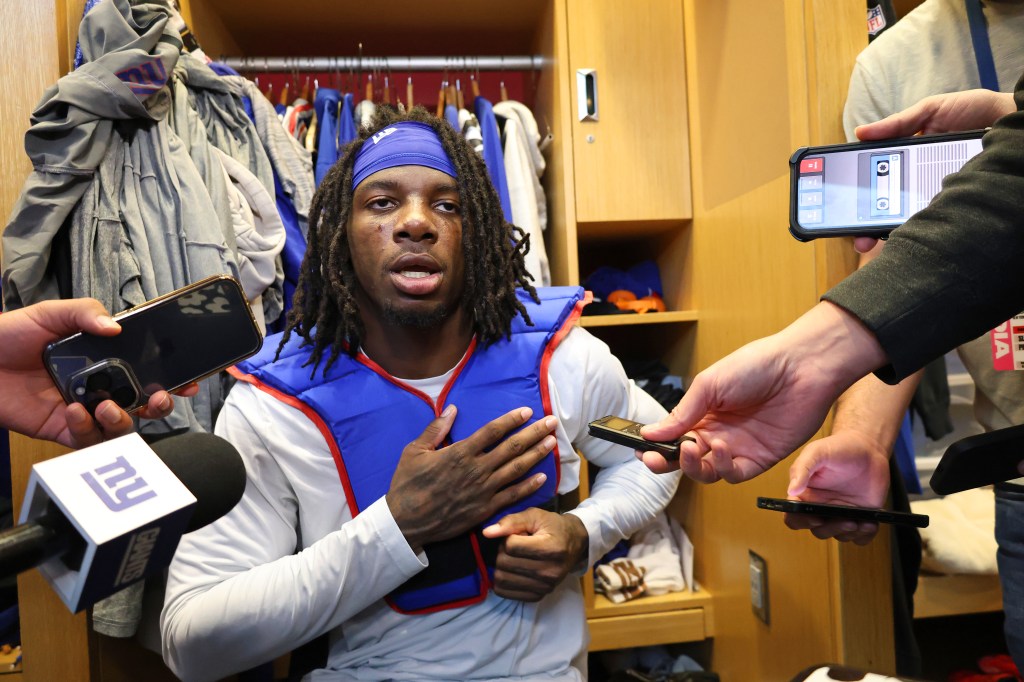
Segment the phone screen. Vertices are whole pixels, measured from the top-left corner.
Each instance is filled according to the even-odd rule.
[[[798,227],[806,231],[898,225],[926,206],[939,191],[944,177],[959,170],[967,161],[982,150],[981,138],[970,139],[938,140],[931,142],[869,149],[859,148],[830,151],[812,150],[800,159],[795,176],[794,200]]]

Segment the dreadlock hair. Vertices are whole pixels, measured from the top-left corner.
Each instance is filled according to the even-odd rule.
[[[293,332],[314,348],[308,363],[315,373],[326,349],[331,349],[324,374],[343,351],[355,356],[365,332],[354,295],[357,285],[348,242],[348,228],[353,196],[352,177],[355,158],[368,138],[380,130],[401,121],[417,121],[434,129],[456,170],[462,221],[462,245],[465,268],[461,305],[468,315],[479,343],[486,346],[511,335],[511,322],[518,313],[532,325],[524,305],[517,299],[516,290],[519,286],[540,302],[523,259],[529,248],[529,236],[521,229],[505,221],[498,193],[489,179],[483,160],[448,122],[417,106],[405,114],[379,106],[369,127],[361,127],[357,138],[345,148],[342,158],[328,171],[312,200],[306,250],[278,355]]]

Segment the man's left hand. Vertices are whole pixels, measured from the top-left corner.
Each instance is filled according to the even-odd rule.
[[[510,515],[483,530],[484,536],[490,538],[506,537],[497,558],[494,580],[495,593],[505,598],[529,602],[538,601],[554,590],[569,573],[588,558],[589,536],[581,520],[572,514],[561,515],[535,508],[530,508]]]

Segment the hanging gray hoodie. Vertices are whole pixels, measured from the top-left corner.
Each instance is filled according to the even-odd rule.
[[[122,141],[116,129],[121,122],[149,123],[165,117],[170,103],[166,82],[176,62],[181,45],[180,38],[165,30],[168,14],[164,6],[146,3],[129,9],[127,0],[113,0],[98,5],[82,20],[81,45],[88,62],[46,91],[31,118],[31,127],[25,137],[25,149],[34,166],[3,235],[3,290],[5,307],[10,309],[61,296],[54,273],[48,268],[52,244],[68,216],[84,194],[102,161],[116,165],[120,151],[111,148]]]

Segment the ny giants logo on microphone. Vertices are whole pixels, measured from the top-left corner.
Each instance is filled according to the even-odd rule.
[[[112,463],[98,468],[93,471],[82,473],[82,477],[105,505],[113,512],[119,512],[152,498],[156,497],[156,492],[148,487],[146,482],[127,461],[123,456],[119,456]],[[96,476],[106,477],[102,482],[98,481]],[[107,494],[109,489],[112,494]]]
[[[158,496],[123,456],[119,456],[111,463],[81,474],[82,477],[103,503],[113,512],[120,512]],[[121,585],[138,579],[144,576],[147,565],[160,531],[159,526],[137,532],[131,537],[117,574],[114,584]]]

